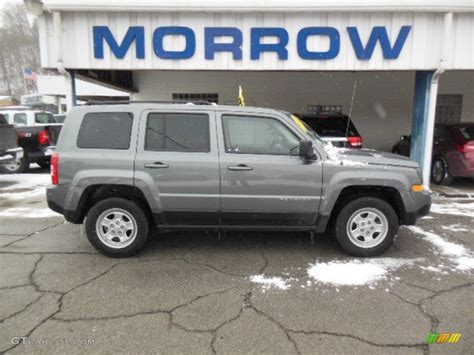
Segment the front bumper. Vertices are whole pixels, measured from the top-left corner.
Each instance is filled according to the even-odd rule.
[[[416,224],[417,219],[418,219],[425,216],[429,214],[431,206],[431,198],[428,202],[423,205],[417,210],[413,212],[409,212],[405,213],[405,217],[404,222],[405,225],[412,225]]]

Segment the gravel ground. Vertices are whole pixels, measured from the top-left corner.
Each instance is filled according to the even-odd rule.
[[[79,226],[66,223],[62,217],[47,210],[43,187],[49,183],[47,172],[36,169],[31,174],[0,177],[0,352],[15,353],[151,352],[158,353],[230,353],[315,354],[348,353],[352,354],[383,353],[471,353],[474,348],[474,281],[472,273],[474,266],[474,200],[436,199],[433,213],[420,221],[417,227],[402,228],[394,245],[381,258],[359,259],[346,256],[329,236],[318,236],[313,246],[305,233],[229,233],[219,241],[215,233],[178,232],[157,233],[136,257],[118,260],[101,256],[89,245]],[[426,337],[431,332],[463,333],[459,343],[426,345]]]

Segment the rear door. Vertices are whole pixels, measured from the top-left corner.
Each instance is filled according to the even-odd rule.
[[[302,138],[281,118],[254,114],[223,113],[218,113],[222,208],[222,225],[275,226],[307,226],[315,223],[320,203],[322,176],[322,167],[320,158],[313,162],[307,162],[298,156],[299,143]]]
[[[219,195],[220,184],[215,119],[214,111],[188,110],[150,110],[143,113],[140,124],[140,135],[135,162],[135,174],[137,182],[150,180],[146,183],[152,186],[153,199],[158,201],[159,211],[153,211],[160,224],[177,225],[217,225],[219,221],[220,200]]]

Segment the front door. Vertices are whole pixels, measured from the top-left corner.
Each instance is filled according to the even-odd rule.
[[[145,112],[141,120],[139,144],[135,161],[135,181],[137,185],[153,186],[148,193],[153,195],[152,199],[157,202],[154,213],[159,224],[178,225],[217,225],[219,221],[220,198],[219,193],[219,171],[214,111],[175,111],[171,110],[161,111],[152,111]]]
[[[322,179],[322,167],[320,158],[312,162],[306,161],[298,156],[299,141],[303,138],[281,118],[248,114],[237,114],[229,112],[217,114],[220,155],[222,225],[282,226],[306,226],[315,224],[320,203]]]

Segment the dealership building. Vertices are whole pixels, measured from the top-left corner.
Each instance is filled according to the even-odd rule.
[[[350,115],[362,136],[366,147],[389,150],[401,135],[412,134],[412,157],[420,162],[425,169],[425,179],[430,164],[434,122],[474,121],[474,4],[472,0],[412,0],[386,1],[323,0],[319,1],[297,0],[256,1],[194,0],[155,1],[25,0],[28,10],[39,18],[41,61],[43,67],[57,69],[68,81],[68,104],[75,105],[75,79],[87,80],[131,93],[132,100],[205,100],[226,104],[237,104],[239,85],[243,88],[247,105],[277,108],[298,113],[313,111],[319,109],[338,110]]]

